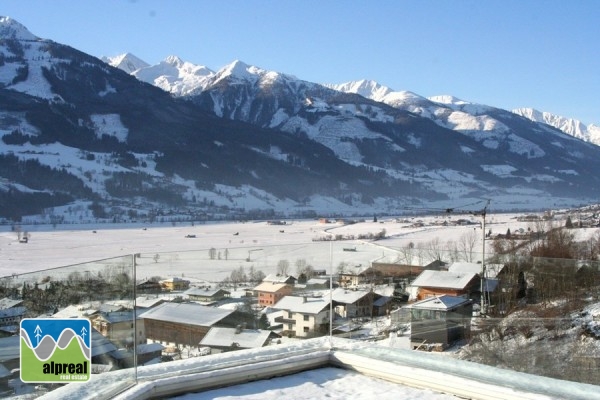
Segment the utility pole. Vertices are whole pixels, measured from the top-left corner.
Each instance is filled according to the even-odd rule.
[[[486,206],[479,212],[472,212],[472,215],[481,216],[482,218],[482,259],[481,264],[482,264],[480,280],[480,316],[484,317],[487,313],[487,307],[485,297],[485,275],[486,271],[485,260],[485,239],[486,219],[487,207],[489,206],[490,200],[488,200]]]

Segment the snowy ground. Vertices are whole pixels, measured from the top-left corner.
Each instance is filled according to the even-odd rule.
[[[20,226],[20,231],[29,235],[29,243],[19,243],[18,234],[8,226],[0,226],[0,276],[8,276],[124,255],[139,254],[137,278],[183,276],[189,279],[213,282],[220,281],[241,266],[248,270],[251,266],[268,274],[275,273],[280,260],[289,261],[291,275],[296,273],[295,262],[302,260],[316,269],[334,270],[342,262],[348,266],[347,270],[363,268],[374,261],[396,261],[402,256],[399,250],[413,243],[416,247],[425,246],[434,239],[444,244],[470,232],[476,233],[478,242],[483,238],[479,217],[468,215],[439,215],[441,216],[411,218],[399,220],[389,219],[373,222],[367,219],[355,224],[324,223],[314,220],[286,221],[286,225],[270,225],[265,222],[189,224],[167,225],[115,225],[111,224],[89,225],[42,225]],[[518,222],[513,214],[487,215],[486,232],[504,233],[509,229],[513,232],[532,227],[532,223]],[[471,220],[478,225],[454,226],[441,226],[442,221],[452,222],[459,219]],[[377,241],[356,239],[361,235],[376,235],[384,230],[386,239]],[[354,239],[328,242],[321,239],[335,236]],[[476,244],[474,257],[481,257],[481,244]],[[210,248],[215,248],[217,257],[209,259]],[[595,229],[590,229],[581,234],[592,235]],[[424,226],[414,227],[419,220]],[[357,251],[344,251],[350,247]]]
[[[395,400],[400,398],[407,400],[432,400],[457,399],[453,396],[434,392],[430,390],[412,388],[373,378],[352,371],[335,368],[323,368],[296,374],[292,376],[276,378],[199,393],[188,394],[172,398],[179,400],[224,400],[237,399],[254,400],[285,399],[294,400],[317,399],[348,400],[352,399],[371,400]]]

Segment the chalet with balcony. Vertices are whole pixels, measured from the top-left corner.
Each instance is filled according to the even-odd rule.
[[[168,291],[184,291],[188,289],[190,284],[190,281],[177,277],[173,277],[168,279],[160,281],[160,284],[163,290]]]
[[[342,288],[337,288],[332,293],[332,297],[335,313],[343,318],[371,317],[373,310],[374,294],[372,291],[354,290],[350,290]]]
[[[133,332],[135,331],[136,342],[138,345],[146,343],[146,339],[144,325],[144,321],[139,318],[134,322],[135,315],[141,314],[144,311],[136,310],[136,314],[131,310],[119,311],[103,313],[98,313],[90,317],[92,327],[112,342],[122,347],[132,347],[133,343]]]
[[[272,309],[280,311],[282,315],[275,318],[275,322],[283,325],[282,335],[301,337],[307,338],[324,335],[328,332],[330,320],[330,303],[328,297],[313,297],[285,296],[274,305]]]

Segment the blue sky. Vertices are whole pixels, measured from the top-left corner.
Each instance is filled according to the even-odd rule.
[[[423,96],[450,94],[465,100],[505,108],[530,107],[600,125],[600,2],[595,0],[488,0],[484,1],[398,0],[353,1],[219,0],[2,0],[0,15],[10,16],[24,25],[35,35],[69,45],[95,56],[112,56],[130,52],[152,65],[171,55],[216,70],[237,59],[262,68],[294,75],[301,79],[321,83],[343,83],[351,80],[370,79],[397,90],[408,90]]]

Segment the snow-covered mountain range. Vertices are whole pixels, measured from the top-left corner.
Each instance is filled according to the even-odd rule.
[[[553,127],[495,107],[470,103],[446,95],[427,99],[411,92],[397,92],[368,80],[338,86],[322,85],[236,61],[216,71],[171,57],[153,67],[131,55],[105,59],[119,68],[67,46],[37,37],[16,21],[3,16],[0,20],[0,192],[3,217],[15,218],[34,212],[53,214],[56,206],[80,207],[84,203],[95,217],[123,219],[148,217],[174,209],[195,217],[246,216],[259,217],[336,214],[402,213],[406,210],[439,208],[444,209],[491,199],[495,209],[536,209],[596,202],[600,188],[600,148],[566,134]]]
[[[547,124],[559,129],[564,132],[575,137],[585,141],[600,145],[600,126],[592,124],[588,125],[583,124],[581,121],[574,119],[560,116],[547,112],[543,112],[530,108],[520,108],[512,110],[512,111],[517,114],[525,117],[533,121]]]
[[[157,65],[150,66],[129,52],[113,58],[102,57],[102,59],[112,65],[134,75],[141,80],[155,85],[177,96],[184,96],[200,92],[214,84],[213,78],[217,73],[203,66],[185,62],[175,56],[170,56]],[[463,111],[468,104],[468,110],[470,114],[480,113],[488,107],[484,105],[473,104],[448,95],[435,96],[426,98],[409,91],[396,91],[371,80],[361,80],[338,84],[323,84],[323,86],[346,93],[354,93],[369,99],[387,104],[397,108],[402,108],[427,116],[423,109],[423,105],[431,107],[431,102],[447,105],[462,106]],[[534,121],[552,126],[568,134],[585,141],[600,145],[600,127],[595,125],[585,125],[580,121],[546,112],[541,112],[531,108],[519,108],[511,111],[514,113]],[[222,70],[231,70],[230,66],[226,66]],[[259,74],[260,68],[252,67]],[[241,64],[238,60],[231,65]],[[277,74],[270,71],[271,75]]]

